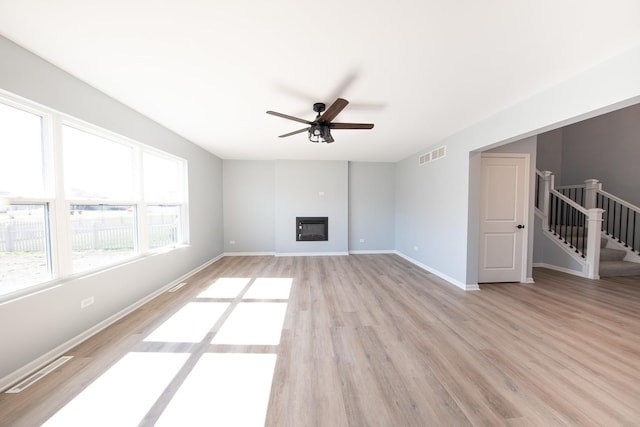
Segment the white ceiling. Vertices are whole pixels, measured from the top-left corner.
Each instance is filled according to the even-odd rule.
[[[640,0],[394,0],[328,0],[313,2],[302,0],[109,0],[0,0],[0,34],[215,154],[226,159],[309,159],[375,161],[396,161],[436,143],[443,138],[640,43]],[[282,139],[276,136],[299,129],[305,125],[265,114],[268,109],[308,119],[314,118],[312,103],[320,101],[330,104],[338,95],[352,101],[335,121],[375,122],[374,130],[333,130],[336,142],[330,145],[309,143],[304,133]]]

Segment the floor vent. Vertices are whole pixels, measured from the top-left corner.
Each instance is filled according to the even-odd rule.
[[[30,376],[21,382],[5,392],[6,393],[19,393],[35,383],[74,357],[72,356],[63,356]]]
[[[186,282],[182,282],[171,288],[166,292],[172,293],[177,291],[187,284]]]
[[[421,166],[435,160],[442,158],[446,156],[446,146],[442,146],[429,152],[423,154],[419,156],[419,165]]]

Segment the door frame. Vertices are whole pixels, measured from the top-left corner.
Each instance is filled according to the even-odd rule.
[[[482,159],[491,157],[494,158],[521,158],[525,160],[525,164],[523,188],[523,195],[524,199],[523,206],[523,215],[526,228],[525,229],[522,237],[521,260],[520,258],[521,266],[520,283],[532,283],[532,279],[528,278],[529,241],[529,235],[534,226],[535,218],[531,220],[530,192],[531,178],[531,155],[528,153],[508,152],[502,153],[482,152],[480,155],[480,173],[479,178],[481,178],[483,172],[482,167]],[[479,216],[478,245],[482,244],[480,217]],[[478,246],[478,276],[480,269],[480,246]],[[479,203],[482,203],[482,192],[479,196]],[[478,210],[478,215],[481,213]]]

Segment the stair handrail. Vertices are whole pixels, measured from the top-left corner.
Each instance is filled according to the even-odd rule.
[[[585,198],[588,188],[586,184],[579,184],[575,185],[567,185],[559,186],[555,187],[558,191],[570,198],[582,206],[587,207],[585,204]]]
[[[588,216],[589,212],[589,209],[587,209],[576,202],[555,189],[550,189],[550,193],[552,193],[562,200],[582,213]]]
[[[605,208],[605,199],[607,199],[607,216],[602,225],[602,231],[612,238],[616,240],[634,253],[640,253],[640,208],[612,194],[602,190],[602,186],[599,182],[595,189],[595,204],[601,208]],[[613,209],[610,208],[609,201],[613,202]],[[624,209],[626,209],[626,213],[622,214]],[[616,204],[620,207],[618,210]]]
[[[601,194],[618,203],[626,207],[631,210],[633,210],[639,213],[640,215],[640,207],[634,205],[616,196],[601,189],[598,189],[596,193]]]
[[[586,193],[596,180],[589,180],[585,181],[585,197],[584,202],[590,204],[586,208],[563,194],[555,188],[555,178],[552,172],[548,171],[540,171],[536,169],[536,173],[539,179],[536,179],[536,191],[543,191],[542,204],[541,208],[543,215],[543,228],[551,232],[550,213],[551,210],[550,201],[552,195],[573,208],[585,216],[585,224],[584,224],[586,235],[583,235],[583,239],[586,238],[585,253],[580,254],[586,260],[586,277],[597,279],[599,278],[600,241],[601,235],[603,215],[603,209],[598,208],[588,200]],[[564,241],[568,243],[565,236],[561,236]],[[544,189],[540,188],[543,183]]]
[[[602,183],[596,179],[586,179],[583,184],[569,185],[556,187],[559,191],[568,196],[583,206],[588,209],[597,208],[603,209],[604,215],[601,224],[601,232],[615,240],[633,253],[640,254],[640,207],[602,189]],[[551,183],[553,183],[553,176],[551,176]]]

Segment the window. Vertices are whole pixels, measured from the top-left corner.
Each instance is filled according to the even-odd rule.
[[[71,240],[73,272],[76,273],[95,269],[101,266],[113,264],[136,255],[136,238],[135,209],[130,205],[70,205]]]
[[[144,179],[145,201],[150,202],[182,202],[184,183],[182,177],[183,173],[181,166],[181,162],[178,162],[174,159],[150,152],[145,152],[143,157],[144,163]]]
[[[100,136],[65,125],[62,125],[62,139],[63,143],[65,192],[68,199],[113,200],[133,200],[134,196],[133,161],[133,150],[131,146],[121,144]]]
[[[50,280],[52,275],[48,225],[48,200],[40,200],[36,203],[26,203],[31,198],[43,198],[45,191],[43,117],[20,108],[0,103],[0,295]],[[12,201],[20,197],[20,204]]]
[[[91,270],[103,266],[113,264],[136,255],[137,241],[135,208],[130,205],[124,205],[118,202],[134,200],[135,191],[133,159],[134,148],[130,145],[117,142],[102,136],[72,127],[68,125],[62,125],[62,140],[65,194],[66,199],[73,202],[70,206],[71,253],[73,274]],[[98,199],[101,204],[93,204]]]
[[[44,108],[0,93],[0,301],[29,292],[33,286],[43,287],[73,275],[84,274],[121,263],[156,249],[187,242],[186,161],[142,144]]]
[[[148,231],[149,241],[149,249],[157,248],[176,243],[180,240],[181,231],[180,224],[181,222],[180,207],[176,205],[147,205],[147,212]]]
[[[50,280],[51,274],[49,251],[49,237],[47,231],[47,204],[26,204],[24,205],[10,205],[0,210],[0,295]]]
[[[174,159],[152,152],[145,152],[143,156],[144,185],[146,208],[146,219],[148,227],[149,248],[157,248],[173,244],[181,240],[182,230],[181,226],[182,210],[184,194],[184,176],[183,165]]]
[[[42,117],[32,113],[0,103],[0,197],[15,196],[27,197],[42,196],[44,192],[43,141],[43,134]]]

